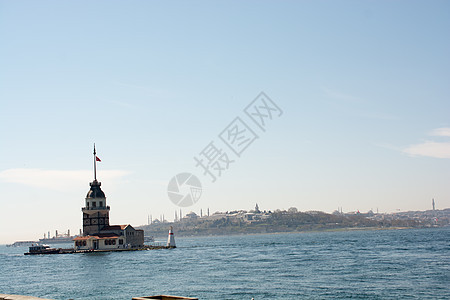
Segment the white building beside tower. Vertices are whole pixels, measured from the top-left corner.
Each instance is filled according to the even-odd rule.
[[[97,181],[96,174],[96,163],[101,160],[96,156],[95,144],[94,146],[94,180],[90,184],[90,188],[85,199],[85,207],[82,208],[83,216],[83,235],[75,238],[74,243],[75,249],[84,250],[109,250],[129,248],[139,248],[144,246],[144,231],[134,229],[130,224],[120,225],[109,225],[109,214],[110,208],[107,204],[105,195],[101,188],[101,182]]]

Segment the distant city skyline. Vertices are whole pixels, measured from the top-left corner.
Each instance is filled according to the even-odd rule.
[[[115,224],[145,225],[149,214],[173,219],[180,207],[168,197],[169,181],[180,173],[194,174],[201,183],[201,196],[188,207],[181,207],[183,213],[204,211],[251,210],[257,202],[261,210],[287,209],[333,211],[340,207],[345,211],[369,211],[388,212],[431,209],[434,198],[436,209],[450,208],[450,88],[450,41],[447,37],[450,24],[448,1],[362,1],[288,1],[174,2],[138,1],[128,4],[103,2],[1,1],[0,3],[0,174],[0,243],[35,239],[50,231],[77,233],[81,227],[81,210],[93,176],[92,152],[94,143],[101,161],[97,166],[97,176],[111,208],[110,219]],[[280,109],[266,128],[251,118],[247,107],[263,91]],[[218,155],[224,168],[214,182],[199,162],[209,150]],[[232,131],[236,133],[244,128],[253,134],[228,140]]]

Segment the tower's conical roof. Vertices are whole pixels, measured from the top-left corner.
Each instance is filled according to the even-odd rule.
[[[87,194],[86,198],[105,198],[105,195],[101,188],[100,189],[101,183],[96,180],[95,180],[89,184],[91,187]]]

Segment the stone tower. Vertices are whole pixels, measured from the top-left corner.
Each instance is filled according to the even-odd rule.
[[[94,180],[90,184],[90,188],[85,199],[85,207],[82,208],[83,216],[83,236],[92,235],[99,232],[106,226],[109,226],[109,213],[110,207],[106,205],[106,198],[104,193],[100,187],[102,182],[98,182],[96,178],[96,162],[101,160],[96,156],[95,143],[94,146]]]

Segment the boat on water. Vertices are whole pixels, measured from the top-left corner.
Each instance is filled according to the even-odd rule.
[[[40,244],[41,243],[50,244],[58,244],[69,243],[73,243],[73,239],[78,236],[63,235],[65,236],[55,236],[51,238],[47,238],[39,239]]]
[[[29,247],[29,252],[23,254],[28,255],[47,254],[59,254],[61,250],[61,248],[52,248],[48,245],[42,245],[36,244],[38,245],[33,245]]]
[[[17,241],[12,244],[5,245],[8,247],[28,247],[33,245],[34,244],[39,243],[36,241]]]

